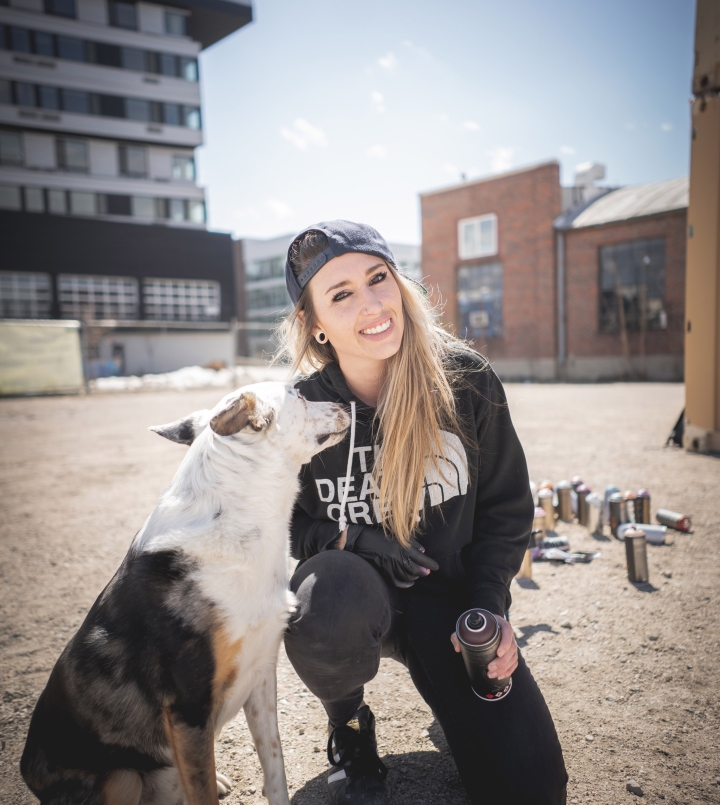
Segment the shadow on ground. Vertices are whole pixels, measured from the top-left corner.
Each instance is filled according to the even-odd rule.
[[[469,801],[458,776],[450,754],[434,751],[421,751],[383,756],[383,761],[389,769],[387,784],[393,805],[436,805],[441,802],[445,805],[469,805]],[[329,801],[326,789],[326,775],[323,773],[310,780],[292,795],[291,800],[292,805],[315,805]]]

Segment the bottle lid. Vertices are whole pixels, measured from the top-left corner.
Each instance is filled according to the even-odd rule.
[[[457,635],[461,642],[473,646],[481,646],[490,642],[495,636],[499,628],[494,616],[489,611],[481,609],[473,609],[467,611],[460,616],[457,623]]]
[[[609,498],[610,502],[622,502],[623,498],[622,494],[618,491],[611,494]]]
[[[584,484],[580,484],[576,489],[576,493],[581,494],[589,494],[591,491],[590,487]]]
[[[650,494],[648,490],[644,489],[640,489],[636,494],[637,499],[638,498],[644,498],[642,499],[650,498]]]
[[[557,489],[566,489],[571,488],[571,483],[566,480],[562,480],[557,483],[556,488]]]
[[[624,539],[641,538],[646,538],[646,533],[641,528],[631,527],[624,531]]]
[[[636,493],[631,490],[626,490],[623,494],[622,496],[624,500],[631,500],[636,498]]]
[[[582,478],[578,475],[576,475],[572,477],[571,482],[573,485],[579,485],[583,483],[583,482]]]
[[[553,494],[552,489],[547,488],[543,488],[538,491],[538,498],[541,499],[552,497]]]

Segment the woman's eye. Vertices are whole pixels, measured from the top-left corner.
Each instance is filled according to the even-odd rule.
[[[381,271],[374,275],[371,279],[369,284],[372,285],[377,284],[381,282],[386,279],[387,275],[387,271]]]
[[[340,291],[332,297],[332,302],[336,302],[340,301],[345,298],[349,295],[349,292],[345,291]]]

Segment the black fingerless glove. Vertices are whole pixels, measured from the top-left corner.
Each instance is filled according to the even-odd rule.
[[[412,586],[419,577],[427,575],[425,571],[437,570],[439,566],[435,561],[425,555],[423,547],[414,538],[408,548],[402,547],[395,538],[386,536],[382,528],[353,524],[349,524],[345,549],[351,551],[369,562],[384,576],[387,581],[395,586],[404,588]]]

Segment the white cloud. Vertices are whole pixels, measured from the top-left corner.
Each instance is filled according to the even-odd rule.
[[[283,219],[292,217],[294,214],[294,210],[286,203],[278,199],[267,199],[266,205],[278,218]]]
[[[515,153],[515,149],[504,146],[499,146],[485,153],[490,159],[492,172],[502,172],[510,169],[513,165],[513,157]]]
[[[446,172],[456,177],[460,174],[460,169],[455,165],[451,163],[445,163],[444,168]]]
[[[384,56],[378,58],[378,64],[385,69],[392,70],[397,64],[397,59],[394,53],[389,52]]]
[[[471,131],[479,131],[481,127],[477,122],[473,121],[466,121],[463,125],[466,130]]]
[[[672,130],[673,128],[672,124],[668,123],[662,123],[660,127],[662,131],[667,132]]]
[[[438,118],[438,119],[440,123],[444,123],[448,122],[449,118],[449,116],[445,113],[441,113]]]
[[[387,150],[384,145],[379,144],[375,144],[367,152],[369,156],[376,158],[385,158],[387,154]]]
[[[576,149],[570,146],[566,145],[561,145],[559,150],[561,154],[566,155],[576,155]]]
[[[402,41],[402,43],[404,46],[409,48],[412,47],[412,41],[407,39],[406,39]]]
[[[386,108],[384,104],[384,97],[381,92],[376,91],[370,92],[371,98],[375,106],[377,112],[384,112]]]
[[[281,130],[281,135],[299,149],[303,150],[307,149],[309,145],[314,145],[320,147],[324,147],[328,144],[326,136],[323,130],[313,125],[303,118],[299,118],[294,121],[292,128],[283,127]]]

